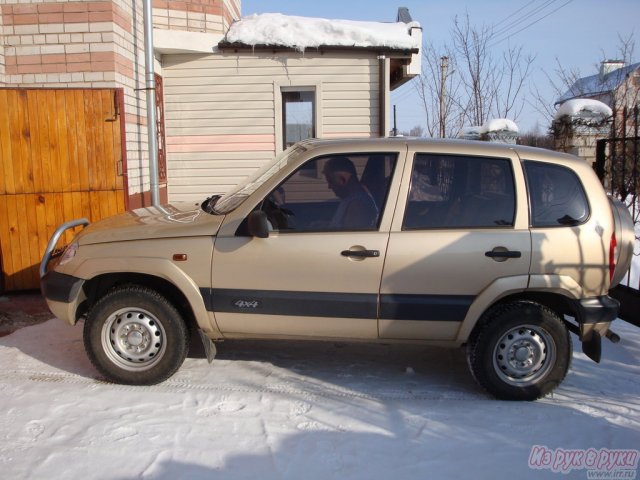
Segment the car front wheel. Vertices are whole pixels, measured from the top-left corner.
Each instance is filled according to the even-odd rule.
[[[559,316],[552,310],[542,305],[527,301],[517,301],[500,306],[488,312],[477,330],[472,336],[468,345],[467,357],[472,373],[480,385],[497,398],[509,400],[534,400],[547,394],[562,382],[568,370],[572,354],[572,345],[569,333]]]
[[[171,376],[182,365],[188,350],[188,331],[180,314],[168,300],[153,290],[143,287],[130,285],[116,288],[108,293],[96,303],[87,316],[84,327],[84,342],[87,353],[92,363],[107,379],[116,383],[135,385],[149,385],[159,383]]]

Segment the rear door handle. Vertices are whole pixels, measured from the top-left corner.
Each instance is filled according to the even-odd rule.
[[[485,252],[485,256],[490,258],[497,259],[521,258],[522,255],[520,251],[500,250],[496,248],[495,250]]]
[[[349,257],[363,258],[372,257],[380,257],[380,250],[343,250],[341,253],[342,256]]]

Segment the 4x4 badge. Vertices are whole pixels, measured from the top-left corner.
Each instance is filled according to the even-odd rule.
[[[249,308],[254,309],[258,308],[260,304],[258,300],[237,300],[232,304],[236,307],[240,309],[247,309]]]

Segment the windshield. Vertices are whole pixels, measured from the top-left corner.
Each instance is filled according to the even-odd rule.
[[[224,195],[215,201],[212,209],[213,213],[221,215],[231,212],[244,202],[255,190],[274,174],[291,162],[296,160],[300,154],[306,151],[308,148],[301,144],[295,144],[278,155],[270,162],[269,162]]]

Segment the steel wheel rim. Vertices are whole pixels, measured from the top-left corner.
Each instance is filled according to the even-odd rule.
[[[113,312],[104,324],[102,331],[101,339],[103,350],[112,362],[122,368],[129,371],[142,371],[150,369],[160,361],[166,350],[166,335],[162,324],[155,315],[144,309],[129,307]]]
[[[521,325],[506,332],[496,344],[493,354],[493,363],[495,371],[502,380],[508,383],[519,386],[527,386],[535,383],[546,375],[553,366],[556,359],[556,346],[552,337],[545,329],[532,325]]]

